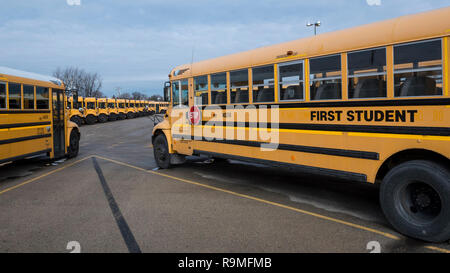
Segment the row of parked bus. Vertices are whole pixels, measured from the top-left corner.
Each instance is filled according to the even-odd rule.
[[[83,124],[91,125],[98,122],[103,123],[109,121],[121,120],[163,113],[168,109],[168,102],[160,102],[144,100],[115,99],[113,98],[99,98],[85,97],[87,98],[72,96],[74,97],[68,97],[67,106],[70,113],[70,120],[74,122],[79,126]]]

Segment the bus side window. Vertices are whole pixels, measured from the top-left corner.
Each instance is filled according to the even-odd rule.
[[[24,106],[24,109],[34,109],[34,86],[27,85],[23,85]]]
[[[304,100],[304,89],[303,70],[304,72],[303,65],[303,61],[283,64],[279,64],[279,83],[280,97],[280,101],[299,100]]]
[[[249,92],[248,69],[244,69],[246,70],[242,70],[230,72],[230,76],[231,92],[230,94],[231,98],[231,103],[236,103],[234,104],[243,103],[249,103]]]
[[[386,49],[384,48],[348,53],[348,85],[349,97],[350,99],[363,98],[374,98],[387,97],[387,84],[386,61]]]
[[[222,73],[218,74],[215,74],[211,75],[211,100],[212,104],[227,104],[227,80],[226,73]]]
[[[394,73],[395,95],[397,97],[416,96],[427,96],[442,95],[443,84],[442,61],[442,44],[441,40],[435,40],[431,41],[420,42],[403,45],[394,46]]]
[[[9,88],[9,109],[21,109],[21,85],[19,84],[14,83],[10,83],[8,84]]]
[[[267,66],[255,68],[252,69],[253,81],[253,102],[256,103],[269,102],[273,102],[275,98],[274,87],[274,65],[269,65],[271,66]]]
[[[311,100],[323,100],[342,99],[342,89],[341,85],[342,80],[341,69],[341,55],[335,55],[333,56],[322,57],[311,59],[310,62],[310,84]]]
[[[6,109],[6,84],[4,83],[0,83],[0,109]]]
[[[194,100],[194,104],[197,105],[207,105],[208,103],[208,80],[207,76],[200,76],[202,77],[198,77],[194,78],[194,95],[195,93]]]
[[[40,87],[36,87],[36,99],[37,109],[49,109],[49,88]]]

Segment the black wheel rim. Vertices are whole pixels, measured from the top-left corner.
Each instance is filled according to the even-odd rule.
[[[427,224],[434,221],[440,215],[442,208],[442,203],[441,198],[439,194],[432,186],[427,183],[419,181],[412,181],[400,189],[399,193],[401,209],[408,218],[421,225]]]

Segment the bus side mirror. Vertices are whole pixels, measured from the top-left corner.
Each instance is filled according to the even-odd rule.
[[[71,90],[73,98],[74,103],[75,102],[78,102],[78,90]]]
[[[164,101],[166,102],[170,102],[170,89],[171,83],[169,82],[165,82],[164,89]]]

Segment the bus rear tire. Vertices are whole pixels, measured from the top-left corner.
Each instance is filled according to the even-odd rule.
[[[78,131],[74,130],[72,130],[70,136],[70,140],[69,138],[70,143],[68,149],[68,155],[67,155],[69,159],[77,156],[79,151],[79,143],[80,137]]]
[[[167,169],[171,167],[171,157],[169,153],[167,140],[164,134],[161,134],[157,135],[153,143],[154,157],[157,164],[161,169]]]
[[[390,170],[383,180],[380,190],[380,201],[383,212],[388,220],[398,231],[407,236],[429,242],[438,243],[450,239],[450,171],[446,168],[434,162],[421,160],[417,160],[404,163],[397,166]]]

